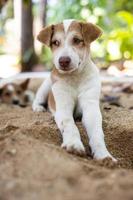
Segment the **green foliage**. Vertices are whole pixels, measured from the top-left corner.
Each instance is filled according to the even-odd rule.
[[[129,59],[133,58],[133,14],[130,13],[126,11],[120,11],[118,12],[117,12],[115,16],[116,16],[116,20],[117,26],[113,27],[113,31],[110,32],[109,37],[109,41],[110,39],[112,40],[118,43],[119,43],[119,45],[122,59],[123,58]]]
[[[0,9],[0,54],[4,54],[5,53],[3,49],[3,45],[5,41],[5,23],[8,19],[13,18],[13,0],[9,0],[11,1],[8,1],[2,9],[1,11]]]
[[[99,59],[103,61],[109,62],[114,60],[123,59],[133,59],[133,0],[119,0],[121,1],[113,0],[64,0],[52,0],[48,1],[47,12],[47,23],[52,24],[60,22],[64,19],[73,18],[78,20],[89,21],[98,25],[103,29],[103,34],[101,38],[93,43],[92,44],[92,56]],[[1,10],[0,17],[0,54],[3,53],[3,45],[5,41],[6,37],[5,23],[8,19],[13,17],[13,0],[9,0],[5,7]],[[51,52],[48,48],[43,48],[42,53],[40,57],[40,61],[44,63],[51,67],[50,62],[52,57]],[[39,10],[39,5],[36,1],[32,1],[33,14],[35,18],[40,15]],[[25,61],[29,59],[32,54],[32,50],[28,50],[25,55],[24,58]],[[32,0],[22,0],[25,6]]]
[[[97,57],[101,58],[106,59],[107,62],[112,60],[125,59],[133,59],[133,13],[132,15],[133,7],[133,1],[123,0],[119,1],[113,0],[108,1],[104,0],[67,0],[61,0],[55,5],[49,5],[48,10],[48,23],[56,23],[68,18],[72,18],[80,20],[90,21],[97,24],[102,28],[104,33],[102,37],[92,45],[92,53],[93,57]]]

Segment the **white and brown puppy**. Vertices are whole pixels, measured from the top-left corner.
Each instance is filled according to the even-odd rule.
[[[14,82],[4,84],[0,89],[0,102],[2,103],[18,105],[22,107],[24,107],[32,103],[33,101],[34,96],[33,92],[32,92],[28,90],[28,86],[30,79],[26,79],[26,80],[19,84],[20,83],[12,83]]]
[[[38,40],[50,47],[53,53],[53,61],[55,66],[51,74],[51,77],[44,82],[39,89],[36,95],[33,105],[33,111],[44,111],[44,107],[40,105],[46,102],[48,97],[48,105],[50,110],[53,114],[58,127],[62,135],[63,140],[62,147],[66,149],[68,152],[72,152],[80,154],[84,154],[85,150],[81,140],[80,134],[78,129],[74,121],[73,116],[82,116],[82,121],[85,128],[87,132],[89,139],[89,144],[91,148],[93,157],[96,159],[103,159],[107,157],[111,158],[115,161],[113,157],[108,151],[105,144],[104,138],[104,134],[102,128],[102,118],[99,106],[99,99],[101,87],[99,72],[97,68],[90,58],[90,44],[100,36],[101,32],[100,28],[90,23],[84,23],[73,20],[66,20],[59,24],[49,26],[45,28],[40,32],[38,36]]]

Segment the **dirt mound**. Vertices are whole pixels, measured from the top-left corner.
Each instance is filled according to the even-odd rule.
[[[110,151],[119,161],[117,166],[113,165],[108,159],[102,162],[95,162],[90,156],[87,138],[84,130],[80,122],[76,122],[80,130],[88,155],[84,158],[69,154],[60,148],[61,142],[61,138],[58,129],[49,113],[33,113],[31,107],[25,108],[21,108],[12,106],[0,105],[0,199],[5,200],[45,200],[43,199],[50,200],[52,199],[57,200],[85,200],[90,199],[94,200],[107,199],[105,200],[118,199],[124,200],[127,199],[133,199],[133,170],[132,172],[133,164],[133,110],[129,110],[125,108],[111,106],[106,103],[102,104],[103,116],[103,124],[107,146]]]

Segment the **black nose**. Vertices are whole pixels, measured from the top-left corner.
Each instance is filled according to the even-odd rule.
[[[12,101],[14,105],[18,105],[19,104],[19,100],[14,100]]]
[[[60,57],[59,62],[60,65],[63,70],[64,68],[64,70],[69,68],[69,66],[71,61],[70,57]]]

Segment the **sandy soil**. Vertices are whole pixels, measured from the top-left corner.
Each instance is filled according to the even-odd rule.
[[[106,142],[109,150],[119,161],[117,166],[108,160],[101,162],[93,161],[90,155],[87,139],[84,129],[79,121],[77,124],[81,133],[83,141],[86,147],[87,156],[83,158],[66,153],[63,149],[60,148],[61,142],[61,138],[58,130],[54,122],[49,113],[33,113],[30,107],[22,108],[4,105],[0,105],[0,200],[80,200],[102,200],[100,199],[110,200],[114,199],[119,200],[133,200],[133,118],[133,112],[126,100],[130,99],[130,103],[133,103],[133,97],[126,94],[124,98],[122,94],[121,102],[123,107],[112,106],[107,103],[102,103],[101,107],[103,115],[103,127],[104,129]]]

